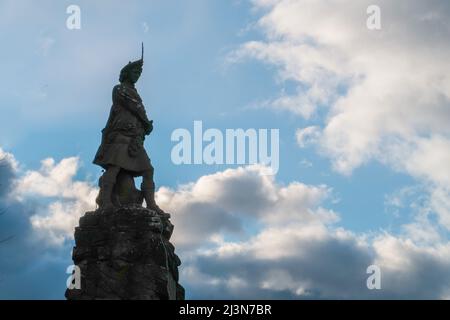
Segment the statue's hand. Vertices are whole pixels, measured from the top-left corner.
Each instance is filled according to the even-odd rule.
[[[150,120],[146,128],[145,129],[145,134],[148,135],[153,131],[153,120]]]

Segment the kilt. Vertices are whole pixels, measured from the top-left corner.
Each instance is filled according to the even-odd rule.
[[[120,133],[110,133],[113,135],[101,144],[94,159],[93,163],[107,169],[109,165],[116,166],[128,171],[135,176],[140,176],[145,171],[152,169],[151,161],[146,152],[143,145],[143,141],[139,138],[126,136]]]

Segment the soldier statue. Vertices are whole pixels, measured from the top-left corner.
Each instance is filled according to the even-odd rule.
[[[142,52],[141,59],[129,63],[122,68],[119,79],[120,83],[113,88],[112,95],[112,105],[107,123],[102,132],[102,142],[95,156],[93,163],[102,167],[105,171],[99,180],[100,193],[97,199],[97,203],[101,209],[108,211],[125,204],[136,203],[141,204],[144,198],[148,208],[161,212],[155,201],[155,184],[153,180],[154,169],[144,147],[145,136],[149,135],[153,129],[153,121],[148,119],[142,100],[134,86],[140,77],[143,67],[143,54],[144,50],[142,44]],[[134,177],[142,176],[141,192],[134,187]]]

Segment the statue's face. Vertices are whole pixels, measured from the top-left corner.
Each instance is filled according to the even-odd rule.
[[[133,84],[137,82],[140,77],[142,72],[142,68],[133,68],[132,70],[131,68],[129,75],[129,79]]]

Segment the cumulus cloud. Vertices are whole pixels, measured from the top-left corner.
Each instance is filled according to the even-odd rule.
[[[297,130],[296,135],[297,142],[300,147],[303,148],[309,145],[316,143],[319,138],[320,138],[320,134],[321,132],[319,127],[315,126],[310,126],[305,128],[299,129]]]
[[[438,299],[448,299],[450,291],[450,273],[448,272],[450,265],[450,243],[438,243],[430,246],[424,246],[418,245],[410,239],[395,237],[392,235],[385,235],[380,237],[373,242],[373,246],[377,255],[374,262],[382,268],[383,272],[383,283],[385,283],[385,293],[388,298],[405,299],[405,298]]]
[[[263,297],[270,298],[335,298],[344,299],[367,298],[389,298],[402,299],[433,298],[438,299],[448,297],[450,285],[450,275],[448,271],[450,264],[449,244],[426,247],[417,246],[412,241],[387,234],[380,235],[375,240],[368,240],[342,229],[332,230],[319,226],[308,226],[290,225],[285,228],[277,228],[265,230],[250,240],[239,243],[225,243],[215,249],[199,254],[195,264],[189,265],[183,275],[190,285],[199,286],[198,279],[208,294],[216,297],[241,298]],[[368,290],[366,284],[367,276],[367,267],[374,264],[379,266],[382,273],[381,290]],[[238,288],[235,287],[236,277],[240,279]]]
[[[73,237],[74,228],[78,223],[79,217],[87,211],[95,209],[95,198],[99,190],[87,181],[77,181],[75,177],[79,168],[79,158],[75,157],[66,158],[57,163],[53,158],[48,158],[41,161],[41,167],[37,170],[30,170],[22,172],[19,165],[13,154],[3,151],[0,147],[0,209],[13,207],[7,211],[15,211],[7,215],[13,214],[19,216],[24,213],[21,218],[27,217],[30,226],[35,235],[49,244],[61,246],[64,241]]]
[[[0,172],[0,197],[4,197],[8,193],[10,189],[10,185],[11,181],[14,177],[14,173],[18,171],[18,163],[15,158],[11,153],[6,152],[0,147],[0,168],[2,169]]]
[[[98,193],[98,189],[88,182],[74,180],[79,168],[79,158],[75,157],[62,159],[59,163],[51,158],[44,159],[41,163],[41,169],[27,171],[21,176],[15,179],[10,196],[21,202],[26,202],[32,199],[47,199],[48,204],[40,205],[35,212],[30,218],[30,222],[33,229],[41,238],[54,245],[62,245],[66,239],[72,239],[74,229],[79,219],[86,211],[95,210],[95,199]]]
[[[266,41],[250,41],[232,54],[234,59],[252,57],[277,66],[281,79],[294,81],[297,85],[297,94],[284,94],[275,100],[273,107],[285,109],[308,118],[321,107],[327,108],[328,115],[323,126],[319,146],[331,159],[336,170],[347,175],[355,168],[372,159],[377,159],[416,176],[425,177],[440,183],[449,176],[449,167],[442,168],[450,156],[448,123],[450,119],[449,105],[450,89],[450,68],[445,58],[450,52],[450,46],[447,41],[450,31],[447,18],[450,13],[450,6],[447,1],[436,0],[425,4],[421,1],[378,1],[382,16],[382,29],[375,31],[366,28],[366,9],[372,3],[368,0],[351,3],[340,0],[327,1],[289,0],[272,1],[254,0],[254,7],[265,10],[257,25],[266,33]]]
[[[251,239],[240,243],[224,243],[214,250],[210,250],[199,255],[195,272],[207,275],[206,279],[215,279],[218,285],[214,288],[210,288],[218,297],[218,292],[224,291],[227,297],[244,298],[251,298],[252,296],[278,298],[286,297],[297,298],[355,297],[362,293],[369,294],[365,284],[365,270],[372,261],[368,247],[354,236],[343,231],[331,232],[322,225],[307,225],[295,224],[276,228],[267,228]],[[241,288],[234,290],[233,285],[235,277],[239,277],[241,281]]]
[[[397,236],[383,231],[371,233],[356,233],[338,226],[339,216],[331,210],[324,208],[324,204],[332,192],[327,186],[308,186],[295,181],[286,186],[278,185],[273,176],[265,176],[257,165],[245,168],[231,169],[202,177],[190,184],[181,186],[175,190],[162,187],[158,193],[158,201],[164,209],[172,212],[176,229],[173,240],[183,261],[181,272],[182,281],[189,289],[193,298],[207,297],[212,298],[341,298],[345,299],[366,298],[447,298],[450,290],[450,244],[438,233],[425,229],[434,227],[423,223],[418,218],[405,226]],[[382,269],[382,290],[368,290],[366,284],[368,276],[367,267],[374,264]],[[394,205],[402,205],[400,200],[388,199]],[[248,225],[255,225],[250,231]]]
[[[331,223],[338,219],[334,212],[321,207],[322,201],[328,197],[331,190],[325,186],[308,186],[298,182],[294,182],[286,186],[281,186],[276,183],[273,176],[264,175],[265,168],[257,165],[243,168],[231,169],[201,177],[196,182],[181,186],[175,190],[164,187],[160,188],[157,194],[157,200],[163,209],[174,213],[174,222],[182,231],[174,233],[174,241],[182,248],[197,248],[207,241],[214,241],[219,236],[229,233],[237,236],[244,235],[244,218],[247,225],[273,225],[284,224],[285,220],[298,221],[305,223]]]
[[[295,0],[253,0],[254,7],[262,14],[255,26],[265,33],[265,40],[247,42],[229,56],[232,61],[240,61],[246,58],[257,59],[277,67],[279,80],[296,84],[295,93],[287,93],[283,90],[279,97],[269,99],[268,103],[272,108],[286,110],[310,121],[310,126],[296,130],[296,136],[299,147],[314,146],[319,153],[329,158],[334,169],[341,174],[350,175],[354,169],[375,159],[398,172],[406,173],[425,185],[430,208],[437,217],[440,224],[449,230],[450,164],[450,67],[446,58],[450,53],[450,45],[447,40],[450,34],[450,26],[448,19],[450,8],[448,1],[435,0],[425,3],[419,0],[377,1],[381,11],[381,30],[369,30],[366,26],[367,8],[374,3],[364,0],[351,3],[341,0],[324,1]]]
[[[0,299],[34,299],[39,298],[60,299],[64,290],[65,279],[67,276],[65,272],[67,266],[71,264],[70,257],[71,246],[67,242],[65,246],[48,247],[44,238],[35,239],[35,230],[29,220],[43,204],[36,199],[27,199],[27,201],[17,201],[16,197],[11,197],[14,183],[22,174],[21,167],[13,155],[0,149],[0,270]]]
[[[325,205],[333,192],[329,187],[308,185],[295,181],[285,185],[277,183],[274,176],[267,176],[261,166],[249,166],[224,171],[201,177],[194,182],[171,189],[163,186],[158,190],[157,200],[161,207],[172,213],[172,220],[176,227],[173,240],[182,259],[181,281],[187,288],[191,298],[332,298],[350,299],[361,298],[450,298],[450,244],[438,235],[434,239],[412,238],[409,233],[415,233],[420,227],[411,223],[402,235],[394,235],[386,232],[356,233],[339,226],[339,216]],[[2,268],[11,274],[9,282],[23,280],[31,256],[44,259],[42,254],[43,242],[68,246],[79,216],[93,205],[96,191],[89,183],[75,180],[79,165],[78,158],[67,158],[57,162],[50,159],[42,161],[41,169],[14,173],[8,199],[21,206],[20,210],[14,210],[14,221],[19,221],[25,238],[8,251],[12,257],[13,251],[30,252],[26,257],[11,259]],[[382,270],[382,290],[368,290],[366,285],[368,265],[377,264]],[[65,264],[70,263],[69,254],[63,259],[60,251],[52,259],[51,266],[61,268],[61,293],[63,288]],[[396,206],[403,206],[402,197],[409,190],[387,201]],[[39,233],[41,242],[32,241],[33,231]],[[21,278],[13,272],[20,264]],[[33,197],[48,203],[36,205]],[[10,171],[13,166],[3,166]],[[13,288],[18,288],[12,283],[7,283]],[[4,176],[4,168],[0,173]]]
[[[18,166],[18,164],[14,156],[10,153],[6,152],[0,147],[0,217],[4,217],[4,216],[7,211],[7,207],[8,205],[6,199],[10,189],[10,185],[15,176]],[[13,236],[8,228],[2,227],[1,228],[2,224],[0,224],[0,244],[10,240]],[[3,222],[3,226],[5,225]]]

